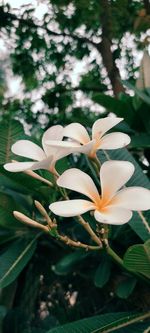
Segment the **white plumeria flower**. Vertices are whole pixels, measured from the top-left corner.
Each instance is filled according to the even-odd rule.
[[[120,225],[129,221],[132,216],[132,210],[134,211],[146,210],[150,209],[150,191],[142,187],[128,187],[121,190],[119,189],[126,184],[134,172],[134,168],[133,164],[127,161],[108,161],[104,162],[100,170],[101,196],[98,191],[91,177],[82,171],[75,168],[67,170],[58,178],[57,183],[60,186],[83,194],[89,198],[90,200],[81,199],[69,200],[52,203],[50,206],[51,211],[57,215],[65,217],[71,217],[79,215],[92,210],[94,211],[94,216],[97,221],[108,224]]]
[[[96,154],[97,150],[102,149],[116,149],[121,148],[129,144],[131,140],[130,141],[130,137],[126,134],[120,132],[116,132],[104,135],[108,131],[123,120],[123,118],[121,118],[113,117],[115,118],[107,117],[106,118],[100,119],[96,121],[93,125],[92,130],[92,139],[90,139],[90,137],[87,131],[84,126],[83,126],[79,123],[72,123],[68,125],[64,128],[64,136],[69,138],[73,140],[71,144],[78,143],[80,148],[80,152],[87,154],[88,156],[92,158],[96,156]],[[55,147],[55,143],[51,141],[49,141],[46,143],[52,146]],[[87,145],[88,143],[92,143],[88,150],[87,149]],[[56,144],[59,145],[58,141]],[[64,143],[63,141],[62,146]],[[82,152],[81,150],[82,147]]]
[[[55,169],[55,165],[56,161],[72,153],[79,149],[79,144],[75,143],[73,145],[67,142],[62,147],[61,144],[63,137],[63,133],[64,129],[61,125],[57,125],[49,128],[43,135],[42,139],[42,143],[43,149],[36,144],[31,141],[27,140],[20,140],[13,144],[11,149],[14,154],[28,158],[32,159],[35,161],[24,162],[20,162],[8,163],[3,166],[7,171],[16,172],[31,170],[45,169],[50,171],[55,174],[57,173]],[[60,142],[59,146],[51,147],[45,143],[47,140],[51,140],[53,142]],[[87,144],[87,149],[89,149],[89,144]]]

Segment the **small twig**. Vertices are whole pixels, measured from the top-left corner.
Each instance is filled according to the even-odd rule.
[[[13,213],[15,218],[21,222],[32,227],[34,227],[40,229],[45,232],[51,235],[51,232],[57,227],[57,223],[56,222],[51,220],[46,211],[44,207],[37,201],[35,201],[35,204],[37,208],[41,214],[46,220],[48,224],[47,226],[43,225],[23,214],[17,211],[14,211]],[[98,246],[93,246],[86,244],[83,243],[79,241],[75,241],[71,239],[67,236],[63,236],[58,233],[58,229],[54,237],[59,240],[66,244],[66,245],[71,246],[77,248],[82,248],[86,250],[100,250],[101,248],[101,244]]]
[[[66,245],[78,248],[84,248],[86,250],[100,250],[101,248],[101,246],[93,246],[86,244],[83,243],[79,241],[75,241],[66,236],[59,235],[58,239],[65,243]]]
[[[51,187],[53,187],[53,184],[48,180],[39,175],[38,174],[31,170],[26,170],[28,171],[24,171],[24,173],[30,176],[31,176],[31,177],[43,182],[44,183],[45,183]]]
[[[98,236],[96,234],[90,226],[89,223],[84,220],[82,216],[78,216],[77,218],[79,223],[80,223],[89,234],[90,235],[92,240],[102,248],[102,243]]]
[[[95,183],[97,184],[95,185],[99,185],[99,178],[96,176],[98,176],[98,172],[97,167],[95,171],[95,168],[91,162],[91,158],[87,158],[89,157],[85,156],[86,163],[91,171],[92,175],[93,178]]]
[[[150,227],[143,214],[141,211],[138,211],[138,213],[140,217],[141,218],[144,225],[148,233],[150,234]]]
[[[101,166],[101,163],[97,156],[98,155],[96,155],[94,160],[99,170],[100,170]]]
[[[101,164],[97,156],[96,156],[93,158],[89,157],[89,159],[92,164],[92,166],[93,166],[97,176],[99,177],[100,170],[101,166]]]
[[[108,239],[108,235],[109,229],[107,224],[104,224],[100,223],[102,224],[97,223],[96,225],[97,229],[96,228],[97,234],[98,234],[100,239],[101,239],[103,245],[107,248],[109,246]]]

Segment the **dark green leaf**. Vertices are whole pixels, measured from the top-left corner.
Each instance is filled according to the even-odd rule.
[[[47,333],[103,333],[116,332],[121,333],[125,333],[124,329],[116,329],[119,327],[126,327],[130,325],[130,321],[135,318],[140,320],[140,314],[131,315],[131,313],[108,313],[110,314],[106,314],[89,318],[81,320],[55,328],[46,332]],[[144,325],[140,323],[135,325],[135,329],[134,331],[134,326],[132,326],[132,331],[129,332],[143,333],[143,327],[147,328],[147,323]]]
[[[104,256],[101,261],[100,264],[97,269],[95,273],[94,280],[95,286],[98,287],[102,288],[108,281],[110,276],[111,270],[111,263],[108,257]]]
[[[130,147],[133,148],[150,148],[150,135],[145,133],[140,133],[140,134],[132,136],[131,135],[131,140]]]
[[[19,121],[13,120],[10,119],[9,122],[1,122],[0,125],[0,164],[3,164],[10,161],[12,157],[11,148],[12,144],[15,142],[24,134],[23,127],[20,123]]]
[[[0,263],[1,261],[0,270],[0,288],[4,288],[5,287],[15,280],[20,273],[34,254],[36,247],[36,238],[35,238],[31,240],[20,239],[15,242],[9,247],[7,251],[3,253],[0,257]]]
[[[17,222],[13,215],[13,211],[16,210],[18,210],[18,205],[16,205],[16,203],[10,195],[5,195],[7,194],[0,193],[0,226],[6,228],[12,229],[13,228],[17,228],[17,229],[21,226],[22,229],[22,226]]]
[[[136,278],[132,277],[127,277],[119,283],[116,289],[116,293],[119,298],[127,299],[130,295],[134,289],[137,281]]]
[[[124,266],[129,270],[134,271],[132,272],[137,272],[142,274],[148,278],[150,278],[150,240],[149,240],[144,243],[145,244],[134,245],[128,248],[127,252],[125,253],[124,260]]]
[[[0,305],[0,322],[2,318],[3,319],[6,314],[7,310],[5,307],[5,306]]]
[[[123,82],[127,87],[135,92],[142,100],[148,104],[150,104],[150,98],[146,93],[141,90],[137,88],[129,82],[125,80]]]
[[[92,100],[97,103],[101,105],[107,109],[108,110],[114,113],[119,117],[123,117],[125,120],[129,125],[132,124],[133,119],[134,115],[134,110],[133,110],[130,102],[128,102],[127,96],[125,100],[122,99],[122,100],[117,99],[111,96],[100,93],[94,93],[96,94],[92,94]]]
[[[65,256],[57,263],[54,269],[55,273],[61,275],[65,275],[73,271],[77,264],[79,264],[83,259],[87,257],[88,254],[83,251],[81,251],[79,250]]]

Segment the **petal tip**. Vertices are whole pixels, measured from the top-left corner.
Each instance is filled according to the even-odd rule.
[[[7,163],[3,165],[3,168],[7,171],[11,171],[11,169],[12,163]]]

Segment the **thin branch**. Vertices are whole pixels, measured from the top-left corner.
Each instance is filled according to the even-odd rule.
[[[78,248],[82,248],[86,250],[100,250],[101,248],[101,246],[94,246],[85,244],[79,241],[75,241],[71,239],[67,236],[63,236],[59,234],[58,240],[60,240],[65,243],[65,244],[69,246]]]
[[[2,5],[0,8],[1,15],[3,16],[3,20],[19,21],[21,23],[31,28],[37,29],[39,28],[47,32],[48,35],[59,37],[63,36],[64,37],[69,37],[80,42],[86,43],[91,45],[95,47],[98,45],[91,40],[86,37],[83,37],[75,35],[70,33],[62,32],[59,33],[50,29],[45,25],[40,26],[40,25],[34,23],[32,19],[23,19],[22,17],[18,17],[14,14],[7,12],[2,11]]]
[[[89,223],[88,223],[84,220],[82,216],[78,216],[77,218],[79,223],[81,224],[88,233],[93,241],[98,244],[101,249],[103,246],[101,241],[99,237],[98,238],[96,234],[90,226]]]
[[[56,93],[63,93],[61,94],[65,93],[63,94],[74,91],[79,91],[79,90],[83,92],[96,92],[101,93],[101,91],[99,87],[93,87],[95,86],[91,87],[81,86],[76,86],[78,87],[65,88],[61,87],[61,88],[56,89]]]
[[[51,187],[53,187],[52,181],[51,183],[49,180],[48,180],[42,177],[33,171],[31,170],[28,170],[24,171],[24,173],[36,179],[45,183]]]
[[[142,212],[140,211],[138,211],[138,213],[146,229],[149,234],[150,234],[150,228],[149,224],[145,218]]]

